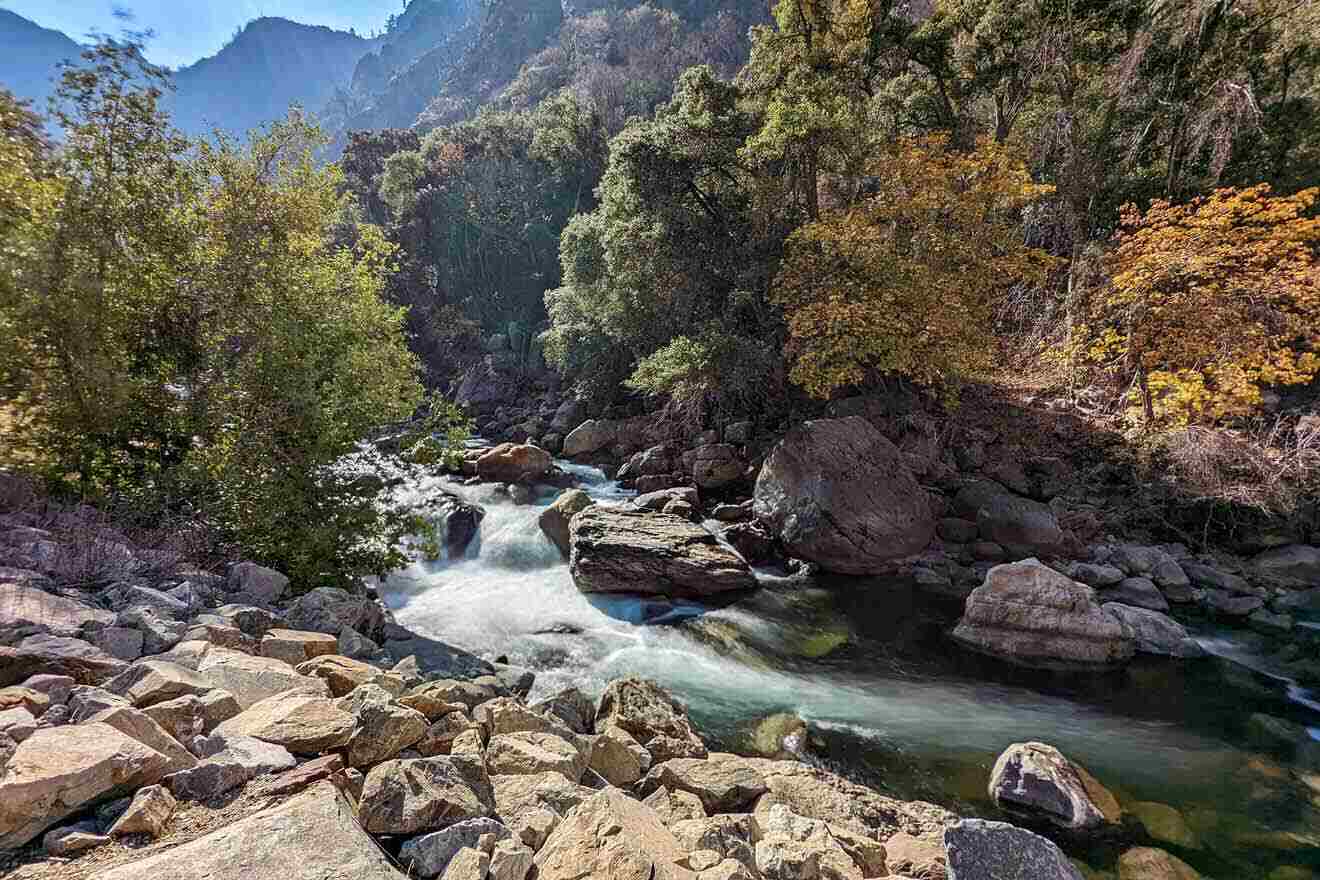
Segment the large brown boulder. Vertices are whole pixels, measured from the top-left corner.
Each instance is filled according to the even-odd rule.
[[[1130,626],[1101,607],[1092,588],[1072,580],[1031,558],[1018,563],[999,565],[989,571],[983,584],[967,598],[963,616],[953,633],[954,639],[968,648],[1023,666],[1046,668],[1110,668],[1130,661],[1136,649],[1135,633]]]
[[[726,592],[753,589],[757,582],[747,563],[701,527],[677,515],[595,505],[575,514],[570,524],[570,568],[577,588],[584,593],[623,593],[657,595],[678,598],[699,598]]]
[[[10,757],[0,777],[0,850],[19,847],[37,837],[48,827],[91,804],[125,794],[161,780],[169,765],[169,760],[159,752],[105,723],[89,723],[40,729],[24,740]]]
[[[535,859],[538,880],[577,880],[588,877],[600,880],[695,880],[697,874],[686,866],[687,853],[654,810],[614,788],[608,788],[593,796],[568,814],[546,841]]]
[[[1071,761],[1055,748],[1042,742],[1013,743],[1000,755],[992,771],[988,791],[995,804],[1006,812],[1039,823],[1045,823],[1073,832],[1093,831],[1107,824],[1119,821],[1121,810],[1113,795],[1083,768]]]
[[[353,810],[331,782],[322,782],[284,803],[223,827],[203,837],[97,875],[102,880],[212,880],[216,878],[243,878],[249,880],[404,880],[404,875],[391,866],[390,861],[355,821]]]
[[[344,747],[354,733],[355,723],[354,716],[338,708],[332,699],[308,693],[277,694],[260,701],[218,726],[217,732],[226,736],[244,735],[279,745],[295,754],[316,754]]]
[[[442,828],[460,821],[492,815],[495,808],[494,794],[484,767],[480,761],[455,756],[417,759],[390,760],[373,767],[367,775],[360,800],[359,818],[366,831],[385,834],[410,834]]]
[[[777,533],[791,555],[816,562],[828,571],[858,575],[881,573],[890,561],[920,552],[934,538],[936,522],[928,497],[902,459],[901,451],[861,416],[841,419],[809,421],[791,430],[767,457],[756,483],[754,513]]]
[[[505,483],[528,483],[545,474],[552,464],[552,457],[548,452],[533,445],[519,445],[511,443],[503,443],[493,448],[477,459],[477,474],[484,480]]]
[[[636,677],[612,681],[602,694],[594,725],[599,730],[617,727],[631,736],[644,747],[656,762],[676,757],[703,758],[707,755],[706,746],[691,724],[686,708],[653,682]]]

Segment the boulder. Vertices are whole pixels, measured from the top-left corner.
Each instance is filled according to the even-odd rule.
[[[413,838],[404,843],[399,853],[399,861],[408,871],[410,876],[429,878],[444,874],[450,863],[462,848],[479,849],[484,835],[491,835],[495,842],[513,839],[510,830],[499,821],[489,818],[478,818],[462,821],[442,830]]]
[[[538,880],[577,880],[588,877],[598,880],[695,880],[696,874],[685,866],[687,854],[653,810],[616,789],[608,788],[597,793],[570,812],[549,837],[535,858]]]
[[[612,680],[602,695],[596,717],[595,728],[603,730],[610,726],[616,726],[629,734],[651,753],[653,763],[671,757],[701,758],[707,755],[706,746],[691,724],[685,707],[653,682],[636,678]]]
[[[1195,639],[1191,638],[1184,627],[1169,617],[1156,611],[1133,607],[1125,604],[1105,603],[1102,609],[1129,627],[1135,635],[1136,651],[1143,653],[1183,658],[1201,657],[1206,652]]]
[[[605,449],[615,443],[617,435],[617,423],[605,420],[588,420],[570,431],[564,438],[562,455],[570,459],[598,452]]]
[[[671,504],[675,502],[683,502],[695,508],[699,503],[699,494],[695,488],[688,486],[670,487],[640,494],[633,498],[631,502],[634,507],[641,510],[662,511]]]
[[[887,875],[884,847],[873,838],[841,827],[833,827],[822,821],[796,815],[784,805],[776,805],[756,817],[762,834],[756,845],[756,864],[764,877],[784,877],[785,867],[805,861],[804,856],[815,859],[821,877],[831,880],[860,880]]]
[[[504,734],[527,732],[550,733],[570,741],[575,738],[574,733],[557,717],[538,712],[512,697],[501,697],[481,703],[473,711],[473,717],[482,728],[486,737]]]
[[[471,730],[480,738],[481,729],[461,711],[454,711],[438,719],[429,725],[422,737],[412,747],[423,757],[452,754],[454,742],[461,736]]]
[[[259,776],[287,771],[293,768],[296,762],[293,756],[283,747],[250,737],[214,735],[210,738],[221,748],[189,769],[172,774],[165,781],[174,797],[186,800],[203,801],[226,793]]]
[[[1320,587],[1320,547],[1296,544],[1266,550],[1252,558],[1250,565],[1257,576],[1278,585],[1296,589]]]
[[[160,835],[177,805],[177,801],[167,788],[161,785],[152,785],[139,790],[134,796],[127,810],[113,823],[108,832],[109,836],[118,836],[136,834],[145,834],[154,838]]]
[[[791,555],[816,562],[828,571],[859,575],[881,573],[892,560],[921,552],[935,535],[935,517],[929,499],[905,464],[899,450],[864,418],[852,417],[842,419],[810,421],[791,430],[767,457],[756,482],[754,512],[778,535]]]
[[[1185,849],[1200,849],[1202,844],[1196,833],[1191,828],[1178,810],[1166,804],[1155,802],[1137,802],[1128,804],[1128,809],[1141,823],[1151,838]]]
[[[1011,744],[999,757],[992,771],[989,787],[990,797],[1004,812],[1073,832],[1092,831],[1119,820],[1121,811],[1114,797],[1083,768],[1069,760],[1053,746],[1035,742]]]
[[[504,695],[499,688],[491,684],[451,679],[437,679],[414,687],[399,698],[399,702],[421,712],[429,718],[435,718],[452,710],[452,704],[459,704],[468,710]]]
[[[0,687],[18,684],[33,675],[45,674],[71,677],[81,684],[99,685],[122,671],[127,666],[124,662],[79,639],[41,634],[27,636],[16,645],[9,647],[0,646]]]
[[[116,619],[118,628],[130,628],[139,631],[143,637],[142,652],[146,655],[156,655],[166,652],[184,639],[189,629],[188,624],[165,616],[155,609],[142,606],[133,606],[120,612]]]
[[[1169,611],[1169,603],[1153,581],[1145,577],[1127,577],[1113,588],[1102,591],[1099,596],[1102,602],[1120,604],[1160,612]]]
[[[163,660],[144,660],[136,663],[105,684],[105,689],[125,699],[135,707],[144,708],[183,696],[200,696],[216,688],[209,679],[183,666]]]
[[[21,742],[37,730],[37,721],[30,711],[24,707],[18,706],[0,712],[0,733],[16,742]]]
[[[115,625],[115,614],[65,597],[52,594],[28,584],[0,578],[0,645],[15,645],[30,635],[45,634],[63,637],[74,637],[89,635],[98,629]]]
[[[492,776],[537,774],[551,771],[560,773],[575,784],[580,780],[587,763],[586,758],[573,743],[552,734],[537,732],[520,732],[492,736],[488,744],[485,755],[488,769]]]
[[[586,405],[581,401],[574,398],[569,398],[560,403],[550,421],[549,427],[552,431],[562,435],[570,432],[584,421],[587,411]]]
[[[1129,661],[1135,652],[1135,635],[1125,623],[1102,609],[1092,588],[1072,580],[1033,559],[994,567],[987,573],[985,581],[967,598],[963,615],[952,635],[963,646],[1019,665],[1046,668],[1109,668]]]
[[[416,759],[390,760],[373,767],[367,775],[359,805],[359,817],[365,830],[373,833],[410,834],[443,828],[461,821],[489,816],[495,811],[494,795],[484,768],[478,761],[453,756]]]
[[[769,790],[765,778],[753,761],[727,754],[713,753],[707,758],[681,758],[668,760],[651,769],[639,787],[644,795],[663,787],[671,791],[685,791],[698,796],[708,814],[719,813],[746,812],[753,806],[758,798]]]
[[[708,818],[700,799],[691,793],[679,791],[672,792],[662,787],[643,798],[643,802],[657,812],[664,824],[672,829],[677,823],[692,820],[703,820]]]
[[[531,705],[532,710],[544,716],[557,718],[572,731],[579,734],[589,734],[593,732],[596,710],[595,702],[576,687],[569,687]]]
[[[490,855],[484,851],[466,847],[459,850],[449,863],[440,880],[486,880],[489,871]]]
[[[52,702],[50,695],[26,686],[13,686],[0,689],[0,712],[15,708],[21,708],[27,711],[34,717],[40,717],[50,706]],[[594,705],[592,709],[594,715]]]
[[[277,695],[261,700],[218,726],[216,732],[225,736],[248,736],[281,746],[294,754],[314,755],[344,747],[355,733],[355,716],[339,709],[333,700],[323,696],[305,693]]]
[[[387,618],[385,610],[378,602],[364,595],[355,595],[341,588],[321,587],[312,590],[301,596],[286,612],[287,625],[291,628],[323,633],[336,636],[347,626],[378,642],[384,641]]]
[[[1222,590],[1239,595],[1258,595],[1261,589],[1251,585],[1245,578],[1209,565],[1198,563],[1186,563],[1181,566],[1192,583],[1201,588]]]
[[[371,839],[356,825],[353,809],[331,782],[322,782],[284,803],[226,825],[201,838],[98,874],[98,880],[214,880],[218,878],[241,878],[251,880],[405,880]]]
[[[948,862],[942,834],[929,834],[918,837],[904,832],[899,832],[885,841],[886,864],[891,873],[914,880],[945,880],[948,876]]]
[[[141,630],[124,626],[111,626],[97,631],[90,639],[94,646],[117,659],[130,662],[142,657],[145,637]]]
[[[604,727],[601,733],[593,738],[590,750],[589,767],[610,784],[622,788],[628,788],[642,778],[650,768],[652,759],[647,750],[622,728],[613,725]]]
[[[587,493],[578,489],[571,489],[560,494],[551,505],[539,515],[538,524],[544,534],[558,547],[565,559],[569,558],[571,549],[569,524],[573,516],[589,507],[594,503]]]
[[[105,709],[92,715],[85,723],[98,723],[107,725],[132,738],[164,756],[166,763],[162,775],[183,771],[195,766],[197,762],[191,753],[163,728],[143,712],[127,706],[120,706]]]
[[[346,695],[363,684],[375,684],[397,695],[403,692],[403,683],[400,677],[391,675],[368,663],[334,654],[329,654],[316,657],[301,664],[296,668],[299,675],[325,681],[333,695],[339,697]]]
[[[503,443],[493,448],[477,459],[477,475],[485,481],[504,483],[530,483],[548,471],[553,462],[550,453],[533,445],[516,445],[512,443]]]
[[[289,584],[289,578],[281,573],[253,562],[241,562],[231,566],[228,572],[226,588],[230,593],[240,594],[243,598],[256,604],[270,605],[282,597]]]
[[[1054,556],[1062,551],[1064,536],[1054,511],[1047,505],[1014,494],[998,484],[988,481],[980,481],[964,486],[955,497],[954,506],[964,515],[975,518],[982,540],[999,544],[1011,555],[1018,557],[1034,555]]]
[[[762,829],[755,817],[748,815],[723,814],[714,816],[689,819],[666,823],[682,847],[688,852],[705,851],[713,852],[717,855],[716,863],[730,857],[752,871],[756,871],[755,846]]]
[[[976,819],[964,819],[953,824],[944,833],[950,880],[1083,880],[1083,876],[1055,844],[1043,837],[1005,823]]]
[[[164,755],[105,723],[88,723],[40,729],[18,746],[0,773],[0,850],[19,847],[36,838],[48,827],[96,802],[123,795],[156,782],[164,776],[169,761]]]
[[[499,841],[492,852],[488,876],[488,880],[525,880],[534,865],[535,855],[534,851],[523,844],[512,839]]]
[[[101,688],[89,685],[78,685],[73,688],[66,705],[69,714],[67,719],[72,723],[79,723],[107,708],[132,706],[127,700]]]
[[[562,817],[594,794],[592,789],[570,781],[562,774],[555,771],[536,774],[497,776],[491,778],[497,814],[513,831],[516,837],[538,851],[546,836]]]
[[[746,465],[741,458],[736,447],[730,444],[715,443],[699,446],[682,454],[683,470],[692,475],[694,484],[701,489],[716,489],[724,487],[741,479],[746,469]]]
[[[281,660],[293,667],[319,656],[336,654],[338,649],[338,639],[331,634],[274,628],[269,630],[263,637],[260,646],[261,656]]]
[[[570,525],[570,569],[577,588],[585,593],[623,593],[667,596],[673,598],[700,598],[727,592],[755,589],[756,579],[745,561],[702,528],[676,515],[593,505],[574,516]]]
[[[394,757],[404,750],[416,744],[426,736],[428,729],[426,717],[416,710],[392,702],[388,693],[375,685],[365,685],[339,702],[342,707],[351,711],[356,719],[356,728],[347,744],[345,755],[349,767],[364,768]],[[363,692],[372,692],[369,698],[356,699]]]
[[[48,855],[58,858],[69,858],[110,842],[110,838],[104,835],[100,835],[79,825],[56,828],[43,836],[43,847]]]
[[[198,662],[197,672],[215,687],[229,691],[242,708],[247,708],[271,696],[292,691],[326,694],[328,690],[323,680],[298,674],[295,669],[282,661],[271,658],[258,657],[218,646],[209,646]]]

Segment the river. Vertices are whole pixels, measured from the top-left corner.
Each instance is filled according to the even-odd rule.
[[[760,572],[761,589],[725,607],[668,606],[626,598],[586,597],[575,589],[567,565],[536,523],[549,497],[518,507],[490,485],[463,487],[437,481],[409,486],[419,496],[445,489],[486,508],[479,535],[463,558],[417,563],[385,580],[381,592],[402,625],[490,659],[502,655],[537,672],[534,698],[571,685],[597,694],[610,679],[635,674],[658,681],[686,702],[701,732],[719,745],[738,751],[756,721],[776,712],[796,712],[810,725],[810,758],[894,796],[937,802],[961,813],[1001,818],[984,793],[991,767],[1004,746],[1023,739],[1048,742],[1088,768],[1132,813],[1166,829],[1153,841],[1217,880],[1304,880],[1320,869],[1320,742],[1288,758],[1267,754],[1248,720],[1258,712],[1320,729],[1319,700],[1270,671],[1255,636],[1238,630],[1208,630],[1194,633],[1211,656],[1190,662],[1141,657],[1121,673],[1079,676],[1018,670],[960,650],[947,637],[960,609],[916,594],[907,582],[828,577],[806,582]],[[1105,878],[1123,847],[1143,839],[1142,827],[1129,819],[1115,841],[1059,843]],[[593,469],[561,462],[600,503],[621,503],[628,495]]]

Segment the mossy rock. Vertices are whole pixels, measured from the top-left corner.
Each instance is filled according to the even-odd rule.
[[[796,713],[786,712],[769,716],[756,723],[750,735],[750,749],[755,755],[773,759],[796,758],[803,750],[807,742],[808,729],[806,723]]]
[[[829,655],[849,642],[851,636],[846,631],[828,630],[823,630],[804,636],[793,645],[793,653],[808,659],[820,659]]]
[[[1202,847],[1201,841],[1178,810],[1166,804],[1155,802],[1137,802],[1128,805],[1128,810],[1139,819],[1152,839],[1186,849],[1198,849]]]

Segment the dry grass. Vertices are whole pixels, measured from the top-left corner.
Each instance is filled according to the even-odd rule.
[[[1293,419],[1276,418],[1272,423],[1250,430],[1219,428],[1189,427],[1168,435],[1163,444],[1173,472],[1190,495],[1203,499],[1220,500],[1256,509],[1269,514],[1286,516],[1296,512],[1302,499],[1320,490],[1320,415],[1309,414]]]

